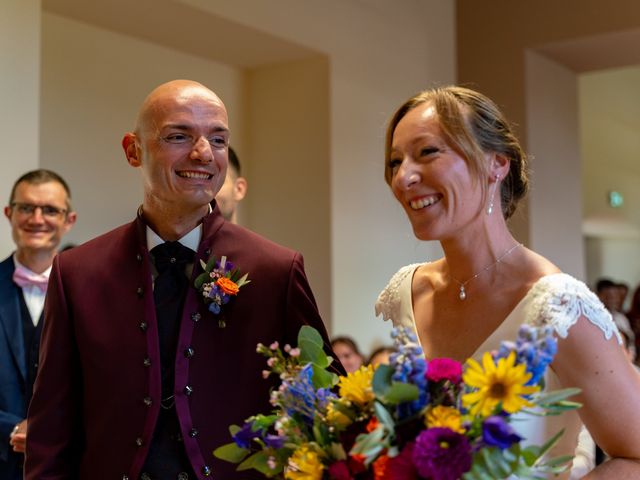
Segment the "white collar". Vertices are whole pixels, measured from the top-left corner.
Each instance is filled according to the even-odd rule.
[[[200,224],[178,240],[181,244],[195,252],[197,252],[202,235],[202,224]],[[165,242],[153,229],[147,225],[146,230],[147,247],[149,252],[155,247]]]

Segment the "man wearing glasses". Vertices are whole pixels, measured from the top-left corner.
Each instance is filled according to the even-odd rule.
[[[11,225],[13,239],[16,245],[16,251],[0,264],[0,478],[8,480],[21,479],[26,437],[27,410],[38,365],[38,350],[42,325],[42,314],[49,273],[63,235],[67,233],[76,221],[76,213],[71,210],[69,189],[65,181],[53,171],[41,169],[27,172],[15,182],[10,195],[9,204],[3,210]]]

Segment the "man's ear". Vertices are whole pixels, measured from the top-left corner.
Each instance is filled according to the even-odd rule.
[[[124,150],[127,160],[130,165],[134,167],[140,167],[142,162],[139,157],[137,142],[137,136],[133,133],[126,133],[122,140],[122,146]]]
[[[238,202],[242,200],[245,196],[247,191],[247,180],[243,177],[237,177],[234,182],[233,194],[234,200]]]
[[[5,206],[4,209],[4,214],[7,219],[11,220],[11,207],[9,206]]]

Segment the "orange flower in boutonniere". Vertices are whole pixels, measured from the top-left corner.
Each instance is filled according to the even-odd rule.
[[[229,302],[232,295],[236,296],[242,286],[251,282],[248,279],[248,274],[241,275],[239,270],[223,255],[219,261],[213,255],[207,263],[200,261],[204,272],[197,277],[194,284],[204,298],[205,303],[207,303],[209,311],[216,315],[220,313],[222,306]],[[219,327],[223,328],[227,325],[222,318],[219,322]]]

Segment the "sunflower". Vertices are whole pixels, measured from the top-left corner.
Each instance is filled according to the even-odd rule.
[[[339,384],[339,393],[340,397],[351,401],[360,406],[362,406],[373,401],[375,397],[372,388],[372,382],[374,371],[373,366],[369,365],[360,367],[357,371],[350,373],[346,376],[340,377]]]
[[[509,413],[515,413],[524,407],[534,406],[524,396],[532,394],[539,390],[538,386],[525,386],[532,374],[526,372],[526,364],[515,364],[516,354],[512,351],[507,358],[500,358],[496,366],[490,353],[486,352],[482,359],[482,366],[472,358],[466,361],[468,367],[463,375],[463,379],[466,385],[476,388],[476,391],[463,395],[462,399],[464,406],[470,409],[472,415],[480,414],[484,417],[491,415],[497,405],[501,404],[503,410]]]
[[[320,460],[319,455],[307,445],[303,444],[295,451],[289,459],[287,468],[285,472],[285,479],[290,480],[322,480],[324,467]]]
[[[456,408],[439,405],[429,409],[426,415],[425,423],[428,428],[439,427],[448,428],[457,433],[464,433],[464,429],[462,426],[462,418],[460,413]]]

